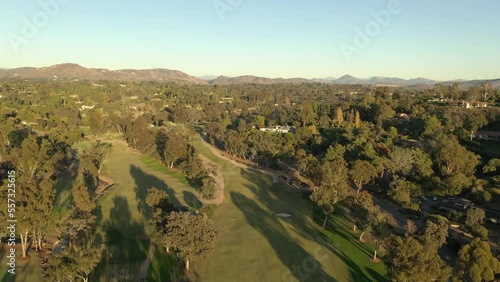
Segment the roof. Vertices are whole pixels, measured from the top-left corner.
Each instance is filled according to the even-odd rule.
[[[475,136],[483,135],[484,136],[499,136],[500,138],[500,132],[498,131],[477,131],[475,134]]]

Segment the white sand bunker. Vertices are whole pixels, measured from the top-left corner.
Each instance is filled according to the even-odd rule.
[[[275,215],[275,216],[285,218],[291,217],[293,214],[289,213],[278,213],[276,214]]]

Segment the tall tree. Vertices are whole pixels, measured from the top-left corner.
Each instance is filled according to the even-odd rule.
[[[479,282],[484,281],[495,281],[495,274],[500,273],[500,261],[492,254],[491,249],[488,243],[477,238],[470,243],[461,248],[458,254],[458,260],[461,271],[462,269],[463,279],[467,281]]]
[[[146,198],[146,202],[152,210],[152,215],[148,222],[147,229],[148,234],[152,241],[159,245],[163,245],[168,253],[170,252],[170,244],[167,237],[167,232],[168,214],[175,210],[173,205],[168,201],[168,194],[164,191],[153,187],[148,190],[148,194]]]
[[[177,161],[185,157],[188,149],[188,145],[185,137],[179,133],[175,132],[171,132],[168,136],[166,142],[165,141],[164,161],[168,166],[172,168]]]
[[[358,195],[364,185],[371,181],[371,180],[377,176],[377,173],[375,168],[372,164],[367,161],[361,160],[356,160],[349,171],[349,175],[351,179],[357,187],[357,193]]]
[[[336,119],[338,124],[341,125],[344,123],[344,114],[342,109],[343,108],[339,106],[338,108],[337,106],[336,113]]]
[[[210,253],[214,250],[216,241],[218,238],[219,233],[217,228],[211,220],[204,215],[199,215],[188,212],[171,212],[168,217],[167,229],[168,239],[171,244],[178,252],[179,257],[185,261],[185,269],[190,270],[190,262],[206,259]]]
[[[393,236],[388,244],[388,252],[385,257],[386,264],[388,269],[388,275],[391,281],[411,282],[430,281],[448,281],[451,274],[451,268],[446,265],[439,256],[436,249],[429,248],[412,236],[403,237],[397,236]]]
[[[342,156],[343,153],[336,150],[331,147],[330,153],[329,151],[321,168],[320,181],[319,188],[312,193],[311,198],[321,209],[324,213],[325,217],[322,226],[325,227],[329,215],[333,212],[336,205],[347,197],[349,189],[347,182],[348,179],[346,162]]]

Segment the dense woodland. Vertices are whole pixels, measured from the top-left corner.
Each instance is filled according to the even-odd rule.
[[[232,85],[227,86],[145,82],[137,83],[110,81],[2,81],[0,88],[0,157],[3,185],[7,185],[7,171],[15,170],[18,175],[17,216],[24,219],[18,223],[17,234],[25,256],[44,247],[45,235],[55,235],[70,246],[62,252],[49,255],[43,265],[49,281],[73,281],[79,277],[86,280],[102,259],[94,244],[99,240],[92,231],[100,214],[95,204],[102,181],[98,175],[111,149],[111,144],[99,140],[110,134],[121,135],[130,147],[184,174],[206,200],[214,197],[215,182],[204,167],[192,142],[200,135],[209,143],[237,159],[253,163],[265,169],[277,170],[294,169],[308,181],[302,185],[323,216],[320,224],[324,226],[336,209],[347,208],[354,220],[353,228],[361,230],[360,241],[367,232],[376,240],[391,281],[493,281],[500,272],[499,251],[491,248],[488,241],[498,247],[499,241],[490,240],[484,209],[500,206],[500,141],[473,138],[476,130],[500,131],[500,91],[485,84],[463,90],[459,84],[434,86],[428,89],[322,84]],[[206,206],[197,212],[173,206],[165,193],[157,189],[150,189],[146,203],[153,213],[147,231],[153,241],[183,259],[188,270],[190,261],[206,259],[218,236],[217,228],[210,218],[214,207]],[[449,211],[440,215],[425,215],[416,199],[424,194],[470,199],[476,207],[463,212]],[[389,225],[380,207],[375,203],[373,194],[386,197],[426,225],[418,229],[413,220],[408,220],[403,233]],[[54,186],[59,174],[72,173],[78,180],[72,189],[73,201],[65,213],[54,210],[56,194]],[[453,239],[448,233],[449,222],[458,222],[466,226],[475,239],[467,241]],[[263,132],[260,127],[292,125],[294,133]],[[459,101],[488,101],[488,108],[459,108]],[[77,151],[71,147],[86,137],[98,142],[87,150]],[[190,245],[185,236],[199,236],[198,241],[206,243]],[[2,222],[8,216],[2,209]]]

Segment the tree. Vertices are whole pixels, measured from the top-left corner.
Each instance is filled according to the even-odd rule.
[[[500,171],[500,159],[496,158],[495,158],[488,160],[487,166],[486,164],[483,168],[483,172],[486,174],[489,173],[493,173],[498,171],[499,169]]]
[[[466,176],[470,176],[474,174],[476,166],[479,164],[479,157],[462,146],[461,146],[454,135],[453,136],[445,137],[438,141],[435,157],[437,163],[441,166],[441,170],[444,175],[451,175],[461,173]]]
[[[358,128],[361,126],[361,121],[360,114],[358,110],[356,110],[355,117],[355,127]]]
[[[215,187],[216,189],[215,181],[212,177],[208,176],[203,178],[202,183],[201,189],[200,189],[202,197],[205,199],[213,199],[215,196]]]
[[[377,176],[376,170],[374,166],[370,163],[366,161],[362,160],[356,160],[353,164],[349,172],[350,177],[356,186],[357,188],[357,195],[366,183],[367,184],[370,181]]]
[[[491,281],[495,280],[495,274],[500,273],[500,262],[492,253],[488,243],[477,238],[470,243],[461,248],[458,254],[458,262],[463,275],[463,279],[467,281],[479,282],[484,281]]]
[[[424,245],[432,249],[438,249],[443,246],[446,242],[448,235],[448,222],[446,218],[438,216],[434,216],[427,220],[425,229],[421,239],[423,241]]]
[[[474,133],[480,128],[488,124],[488,120],[486,118],[485,114],[480,110],[474,110],[470,111],[466,111],[465,114],[464,128],[468,130],[469,134],[470,140],[472,140],[474,136]]]
[[[389,277],[391,281],[411,282],[430,281],[448,281],[451,274],[451,268],[445,264],[438,254],[437,249],[429,248],[413,236],[402,237],[398,236],[394,236],[389,240],[388,247],[388,251],[385,257]]]
[[[66,281],[73,281],[78,278],[85,282],[89,282],[89,276],[96,267],[101,258],[101,250],[96,246],[95,237],[88,233],[86,240],[78,245],[74,245],[70,247],[65,248],[61,253],[53,255],[49,257],[45,274],[51,281],[61,282]]]
[[[171,169],[177,161],[185,157],[188,149],[188,145],[184,136],[183,137],[180,133],[172,132],[168,135],[165,145],[165,149],[163,158],[165,162]]]
[[[179,257],[185,261],[185,269],[189,271],[190,262],[206,259],[208,255],[212,252],[215,247],[215,243],[218,238],[219,233],[217,228],[211,220],[204,215],[200,215],[187,212],[173,212],[168,215],[167,232],[168,239],[171,244],[171,246],[177,249]]]
[[[405,236],[413,236],[417,231],[418,230],[416,225],[412,220],[408,219],[404,227],[405,231]]]
[[[485,217],[485,212],[483,209],[477,208],[469,208],[466,213],[466,218],[465,222],[467,226],[472,227],[470,226],[481,225],[484,223]]]
[[[173,205],[168,201],[168,194],[164,191],[153,187],[148,190],[148,193],[145,201],[152,211],[152,216],[148,221],[147,228],[147,232],[152,241],[159,245],[164,245],[167,253],[171,252],[170,251],[170,245],[167,239],[167,233],[166,226],[168,222],[168,214],[175,210]]]
[[[484,82],[481,86],[481,92],[483,101],[486,102],[490,99],[493,95],[491,84],[490,82]]]
[[[75,205],[77,209],[83,212],[88,213],[95,209],[96,205],[96,204],[92,199],[87,187],[84,185],[81,184],[73,186],[72,190],[72,194]]]
[[[104,132],[104,120],[100,111],[96,110],[94,110],[90,112],[89,117],[89,124],[91,131],[96,137]]]
[[[359,238],[360,241],[363,241],[363,237],[366,233],[371,231],[378,223],[382,215],[378,207],[374,205],[370,193],[361,193],[356,195],[351,209],[355,222],[355,227],[358,226],[362,233]]]
[[[344,114],[342,108],[343,107],[337,107],[336,112],[336,119],[339,125],[342,125],[344,122]]]
[[[392,108],[390,105],[383,103],[381,104],[375,104],[371,105],[375,108],[373,108],[375,115],[375,120],[377,124],[377,125],[381,125],[387,120],[391,118],[393,118],[396,113]]]
[[[484,240],[488,240],[488,230],[483,226],[482,226],[485,220],[485,212],[483,209],[477,208],[471,208],[467,210],[466,216],[466,220],[465,222],[467,227],[470,228],[471,232],[474,236],[478,237]]]
[[[325,218],[322,226],[325,227],[329,215],[333,212],[336,205],[347,197],[349,188],[347,184],[347,170],[346,163],[342,155],[342,151],[337,149],[342,148],[337,146],[335,150],[332,146],[325,157],[325,161],[321,167],[320,182],[319,188],[313,192],[310,197],[320,208],[324,212]]]

